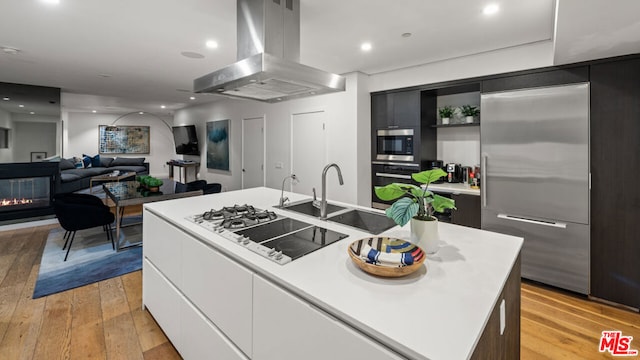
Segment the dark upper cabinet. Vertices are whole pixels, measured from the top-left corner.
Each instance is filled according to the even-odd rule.
[[[372,130],[387,128],[388,118],[389,118],[387,102],[387,94],[371,94],[371,106],[372,126]]]
[[[592,178],[591,201],[591,294],[596,297],[640,309],[640,267],[638,263],[640,256],[640,188],[638,177],[640,170],[640,58],[591,65],[591,168]]]
[[[420,91],[416,90],[412,91],[404,91],[372,95],[372,115],[373,123],[376,129],[411,128],[416,128],[420,126],[421,103],[421,98]]]
[[[585,82],[589,82],[589,70],[588,66],[581,66],[579,67],[553,70],[549,70],[530,72],[522,74],[510,74],[500,78],[500,76],[482,81],[482,93],[513,90],[520,89],[551,86]]]

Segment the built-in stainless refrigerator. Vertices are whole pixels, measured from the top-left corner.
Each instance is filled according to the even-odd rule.
[[[524,237],[522,253],[522,277],[585,294],[589,293],[590,214],[589,153],[589,83],[568,85],[490,93],[483,93],[481,97],[481,165],[482,229]]]

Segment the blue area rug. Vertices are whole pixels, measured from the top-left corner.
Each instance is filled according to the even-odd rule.
[[[65,231],[61,228],[51,230],[48,237],[43,254],[33,296],[34,299],[122,275],[142,268],[142,247],[137,247],[117,252],[112,249],[111,241],[107,241],[106,235],[100,226],[92,229],[77,231],[67,262],[63,261],[66,251],[61,249],[65,242],[63,238]],[[133,243],[141,240],[141,224],[123,228],[121,232],[121,244]]]

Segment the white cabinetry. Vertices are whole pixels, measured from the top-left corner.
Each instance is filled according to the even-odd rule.
[[[144,219],[143,305],[149,310],[172,343],[185,359],[248,359],[244,354],[251,355],[252,297],[252,273],[225,257],[215,250],[151,213],[145,210]]]
[[[153,315],[156,321],[173,344],[176,349],[181,350],[181,322],[179,309],[183,300],[179,293],[153,265],[146,259],[143,262],[143,298],[144,305]]]
[[[175,285],[179,287],[182,276],[181,275],[180,257],[181,251],[181,240],[185,237],[184,233],[175,227],[171,226],[161,219],[149,212],[145,212],[143,224],[143,240],[144,244],[143,251],[144,258],[149,259],[162,273],[166,277]]]
[[[182,291],[199,310],[227,335],[246,354],[251,357],[252,295],[252,273],[208,246],[194,239],[189,239],[183,242],[182,253]]]
[[[355,359],[400,360],[400,356],[364,335],[249,270],[221,253],[204,242],[184,232],[150,212],[145,210],[143,281],[143,302],[184,359],[275,360]]]
[[[254,340],[253,355],[253,360],[296,360],[357,359],[380,360],[398,360],[403,358],[387,349],[305,302],[272,284],[259,276],[254,275],[253,313],[254,317],[253,326],[253,336]]]
[[[212,324],[190,303],[186,301],[181,303],[180,311],[182,320],[182,349],[180,350],[181,356],[185,359],[213,359],[236,360],[247,360],[248,358],[231,342],[227,338],[223,333]]]

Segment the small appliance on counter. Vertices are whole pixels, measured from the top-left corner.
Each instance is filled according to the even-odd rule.
[[[452,163],[448,163],[446,166],[447,178],[447,182],[450,183],[458,183],[462,181],[462,168],[460,164]]]
[[[473,175],[473,171],[472,167],[468,166],[462,166],[461,171],[462,176],[461,181],[462,183],[466,184],[470,184],[470,178],[472,173]]]
[[[441,160],[424,160],[421,165],[422,170],[444,169],[444,162]],[[432,183],[437,184],[445,182],[446,178],[444,176]]]

